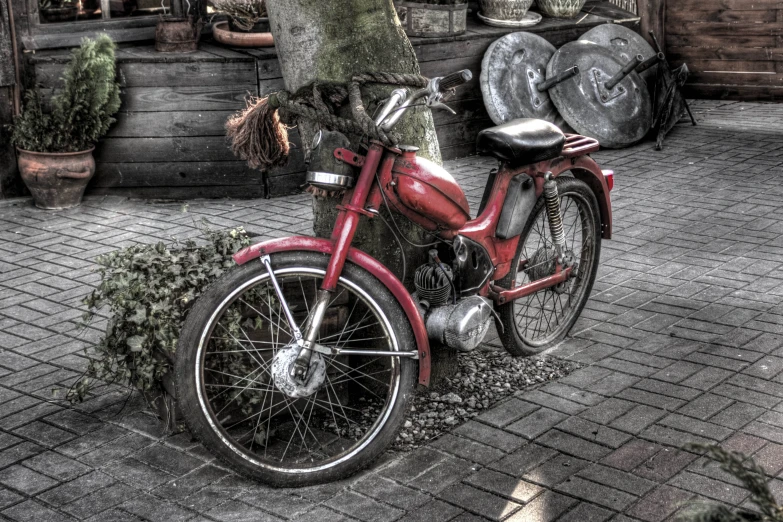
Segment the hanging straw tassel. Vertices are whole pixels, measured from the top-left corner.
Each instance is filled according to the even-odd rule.
[[[247,100],[247,108],[231,116],[225,124],[227,135],[231,142],[231,149],[235,155],[246,161],[250,167],[265,170],[272,167],[283,165],[287,162],[290,148],[286,124],[282,123],[279,116],[277,99],[272,94],[272,99],[268,96],[263,98],[251,97]]]

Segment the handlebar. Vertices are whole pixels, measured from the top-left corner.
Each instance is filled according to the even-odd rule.
[[[472,75],[471,70],[465,69],[440,78],[438,84],[439,89],[441,92],[455,88],[462,84],[466,83],[472,79]]]
[[[447,92],[471,80],[473,74],[466,69],[441,77],[431,78],[425,88],[412,92],[405,97],[406,92],[403,88],[395,90],[384,105],[375,121],[376,125],[380,126],[382,130],[387,132],[393,128],[406,111],[416,100],[426,97],[427,99],[425,103],[428,107],[445,109],[454,112],[440,101]]]

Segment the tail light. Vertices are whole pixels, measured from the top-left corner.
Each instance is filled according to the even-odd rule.
[[[610,170],[602,170],[602,172],[608,185],[609,191],[612,191],[614,184],[614,171]]]

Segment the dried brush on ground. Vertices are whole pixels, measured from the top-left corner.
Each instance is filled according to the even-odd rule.
[[[267,17],[267,12],[265,4],[265,0],[212,0],[211,3],[218,14],[223,14],[231,18],[236,26],[245,31],[250,31],[256,23],[262,19]]]

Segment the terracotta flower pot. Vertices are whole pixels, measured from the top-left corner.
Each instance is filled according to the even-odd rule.
[[[228,22],[224,21],[213,24],[212,35],[214,39],[220,43],[233,47],[267,47],[274,46],[274,39],[271,32],[237,32],[229,30],[228,26]]]
[[[95,173],[95,161],[92,154],[94,147],[86,151],[70,153],[50,153],[34,152],[18,149],[18,166],[23,180],[30,191],[37,207],[45,209],[64,209],[79,206],[87,184]]]

